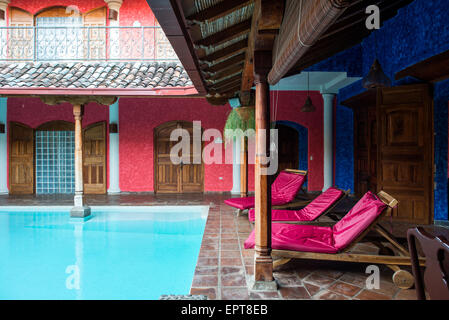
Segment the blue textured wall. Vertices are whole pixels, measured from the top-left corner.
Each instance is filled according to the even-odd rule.
[[[376,55],[388,77],[393,80],[395,73],[409,66],[439,53],[449,50],[449,4],[447,0],[416,0],[405,8],[399,10],[397,16],[384,23],[380,29],[364,40],[361,44],[336,55],[309,68],[308,71],[347,71],[349,76],[357,76],[362,77],[367,74]],[[435,220],[448,220],[448,176],[447,172],[448,160],[448,116],[449,80],[435,85],[434,91],[435,155],[437,189],[435,191]],[[364,91],[360,81],[343,89],[339,93],[336,118],[336,185],[342,188],[354,188],[353,165],[353,127],[347,125],[353,121],[352,110],[340,105],[340,102]],[[396,85],[417,82],[413,79],[406,79],[393,83]]]

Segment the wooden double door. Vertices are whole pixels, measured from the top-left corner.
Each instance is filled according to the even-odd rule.
[[[35,136],[36,131],[74,131],[74,124],[62,121],[54,121],[43,125],[36,129],[31,128],[23,124],[15,122],[10,122],[9,127],[9,186],[11,194],[34,194],[36,189],[36,159]],[[106,173],[106,122],[100,122],[83,129],[84,142],[83,147],[83,167],[84,189],[86,194],[102,194],[106,193],[107,184]]]
[[[184,121],[173,121],[164,124],[156,128],[154,134],[154,178],[155,184],[154,188],[156,193],[202,193],[204,189],[204,167],[202,161],[202,142],[200,142],[201,147],[197,151],[194,147],[193,123]],[[181,140],[177,141],[171,141],[170,136],[175,129],[183,129],[188,135],[188,149],[185,154],[177,153],[183,159],[179,164],[173,163],[170,154],[175,146],[179,144]],[[194,159],[200,159],[201,163],[195,163]]]
[[[355,191],[360,196],[368,190],[376,192],[382,190],[386,191],[399,201],[399,205],[393,210],[392,215],[395,220],[420,224],[427,224],[432,223],[433,215],[434,174],[433,143],[433,105],[431,88],[427,85],[412,85],[378,89],[377,92],[365,93],[365,96],[372,96],[363,102],[359,101],[353,105],[355,113],[355,130],[354,134],[355,156]]]

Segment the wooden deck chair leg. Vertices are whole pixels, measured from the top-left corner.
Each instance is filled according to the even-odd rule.
[[[400,267],[396,265],[387,265],[387,267],[394,271],[394,273],[392,277],[393,282],[398,288],[403,289],[409,289],[413,287],[414,285],[414,279],[413,275],[409,272],[405,270],[400,269]]]
[[[292,259],[290,258],[278,258],[273,261],[273,269],[274,269],[289,262]]]

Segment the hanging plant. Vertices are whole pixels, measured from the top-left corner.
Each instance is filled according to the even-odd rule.
[[[240,129],[244,132],[250,129],[253,129],[250,135],[254,135],[255,129],[255,111],[254,107],[238,107],[240,108],[235,108],[229,113],[224,129],[224,137],[227,139],[232,139],[235,135],[229,136],[229,131],[227,135],[227,130],[236,130]]]

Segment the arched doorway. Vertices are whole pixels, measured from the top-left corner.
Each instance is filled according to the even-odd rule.
[[[163,124],[156,128],[154,132],[154,189],[156,193],[202,193],[204,189],[204,167],[201,154],[199,155],[194,155],[193,140],[193,126],[192,122],[182,121],[172,121]],[[170,135],[174,129],[185,129],[189,133],[190,139],[190,155],[182,154],[183,161],[179,164],[174,164],[170,158],[170,153],[173,147],[179,143],[178,141],[170,141]],[[195,156],[202,162],[199,164],[193,162]],[[200,152],[202,153],[202,142]]]
[[[307,128],[304,127],[296,123],[289,121],[276,121],[276,129],[278,129],[278,173],[285,169],[293,169],[308,170],[308,137]]]

